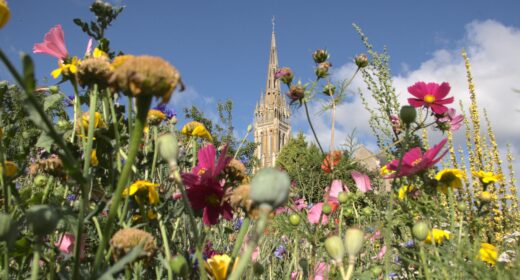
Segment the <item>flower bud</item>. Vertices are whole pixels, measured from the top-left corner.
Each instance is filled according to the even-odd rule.
[[[325,202],[322,207],[322,213],[326,215],[330,214],[332,212],[332,208],[330,204],[326,202]]]
[[[372,209],[370,207],[366,207],[362,209],[362,213],[366,216],[371,216],[372,214]]]
[[[289,220],[291,224],[291,225],[296,226],[298,226],[300,223],[301,218],[300,217],[298,214],[292,214],[289,216]]]
[[[51,86],[48,87],[50,93],[55,94],[59,92],[59,87],[55,85]]]
[[[413,106],[407,105],[403,106],[402,105],[400,112],[400,117],[404,124],[408,125],[408,126],[415,121],[417,114],[416,110]]]
[[[330,236],[332,237],[328,237],[325,241],[325,248],[330,257],[337,263],[341,263],[345,254],[345,248],[343,244],[342,239],[338,236]]]
[[[293,79],[293,75],[294,77],[292,70],[288,67],[282,67],[284,68],[277,69],[275,73],[275,78],[280,80],[283,83],[289,86],[291,83]]]
[[[333,96],[335,93],[336,87],[335,85],[331,83],[327,83],[324,87],[322,91],[322,93],[328,96]]]
[[[430,230],[428,225],[426,222],[422,221],[415,224],[412,229],[412,233],[415,238],[420,241],[424,241],[427,237]]]
[[[178,150],[178,145],[177,136],[173,133],[169,133],[167,134],[161,135],[158,140],[158,145],[159,153],[162,158],[167,161],[171,169],[172,168],[176,166],[177,166]]]
[[[287,96],[291,99],[291,103],[293,103],[297,101],[301,101],[304,97],[305,93],[305,88],[300,84],[302,83],[299,83],[295,85],[291,85],[290,88],[289,93],[288,91]]]
[[[331,63],[326,61],[326,62],[319,63],[315,71],[315,73],[318,79],[327,77],[329,73],[328,73],[331,66],[332,66]]]
[[[381,266],[373,266],[370,270],[372,274],[373,277],[378,279],[379,275],[381,274],[383,270]]]
[[[40,236],[52,233],[55,229],[59,221],[60,217],[55,209],[47,205],[35,205],[30,208],[26,211],[27,219],[29,226],[35,234]]]
[[[70,122],[64,119],[61,119],[57,121],[56,126],[59,130],[65,130],[69,128],[70,128]]]
[[[48,180],[48,178],[46,176],[42,175],[38,175],[34,178],[33,182],[36,187],[43,187],[47,184]]]
[[[254,176],[251,182],[250,197],[253,202],[258,205],[273,209],[278,208],[287,202],[290,186],[290,180],[287,174],[274,168],[263,168]]]
[[[368,66],[369,60],[368,62],[368,58],[366,54],[360,54],[356,56],[354,60],[356,65],[359,67],[357,68],[363,68],[367,66]]]
[[[361,230],[357,228],[349,228],[351,229],[347,229],[344,242],[346,251],[349,257],[354,257],[358,254],[361,249],[363,245],[364,239],[364,232]]]
[[[457,205],[457,209],[461,212],[463,212],[467,210],[467,208],[468,208],[466,203],[464,202],[459,202]]]
[[[477,197],[480,201],[485,202],[491,202],[493,199],[493,194],[487,191],[482,191],[481,193],[477,195]]]
[[[329,59],[330,56],[329,55],[327,51],[322,49],[318,49],[312,54],[313,59],[317,64],[322,63]]]
[[[250,133],[252,131],[253,127],[250,123],[247,128],[247,133]]]
[[[175,274],[180,275],[187,275],[188,273],[188,265],[186,260],[184,256],[180,255],[177,255],[171,259],[169,265],[170,263],[170,267]]]
[[[345,204],[348,200],[349,197],[347,192],[340,192],[338,195],[338,201],[343,204]]]

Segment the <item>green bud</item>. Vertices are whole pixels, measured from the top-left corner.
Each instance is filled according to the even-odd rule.
[[[57,128],[60,130],[65,130],[69,128],[70,124],[70,122],[66,120],[62,119],[60,119],[56,124]]]
[[[55,85],[53,86],[49,86],[48,88],[50,93],[55,94],[59,92],[59,87]]]
[[[170,122],[174,125],[176,125],[178,121],[177,116],[174,115],[170,120]]]
[[[348,200],[349,197],[347,192],[340,192],[338,195],[338,201],[343,204],[345,204]]]
[[[46,176],[42,175],[38,175],[34,178],[33,182],[36,187],[41,187],[39,188],[46,186],[47,182],[48,182],[48,178]]]
[[[298,214],[292,214],[289,216],[289,220],[291,224],[291,225],[296,226],[298,226],[300,223],[301,218],[300,217]]]
[[[273,209],[277,208],[285,204],[288,198],[290,186],[290,180],[287,174],[274,168],[264,168],[256,173],[251,182],[250,193],[250,197],[253,202],[258,205]]]
[[[430,229],[427,223],[423,221],[420,221],[415,224],[412,229],[412,233],[415,238],[420,241],[424,241],[427,237],[430,230]]]
[[[170,267],[175,274],[180,275],[187,275],[189,271],[188,272],[188,268],[189,270],[187,262],[184,256],[180,255],[177,255],[170,259]]]
[[[363,245],[364,241],[364,232],[361,230],[357,228],[349,228],[351,229],[347,229],[344,242],[346,251],[349,257],[355,257],[360,251]]]
[[[328,96],[333,96],[335,93],[336,88],[334,84],[330,83],[329,83],[325,85],[322,91],[322,93]]]
[[[332,212],[332,208],[330,204],[326,202],[325,202],[322,207],[322,213],[326,215],[330,214]]]
[[[371,216],[372,214],[372,209],[370,207],[366,207],[362,209],[362,213],[366,216]]]
[[[462,212],[466,211],[467,209],[468,208],[466,203],[464,202],[459,202],[457,205],[458,210]]]
[[[416,110],[413,106],[407,105],[403,106],[402,105],[400,112],[400,118],[403,122],[404,124],[409,125],[414,122],[417,116],[417,114]]]
[[[0,213],[0,241],[10,241],[16,237],[16,230],[13,224],[12,219],[9,215],[2,213]]]
[[[250,123],[247,128],[247,133],[251,132],[253,128],[253,127]]]
[[[330,257],[337,263],[341,263],[345,254],[345,248],[343,244],[342,239],[338,236],[331,236],[326,239],[325,244],[325,248]]]
[[[26,211],[27,221],[30,227],[35,234],[40,236],[52,233],[55,230],[60,218],[57,211],[53,208],[47,205],[35,205]]]
[[[381,266],[373,266],[370,270],[372,274],[372,276],[375,278],[379,278],[377,277],[381,274],[383,270]]]
[[[354,62],[355,60],[355,64],[360,68],[363,68],[367,66],[368,66],[369,60],[368,62],[368,58],[366,54],[360,54],[356,56]]]
[[[158,143],[158,148],[160,156],[169,163],[170,168],[177,166],[178,150],[178,142],[176,134],[172,133],[168,133],[168,134],[161,135],[157,141]]]
[[[342,214],[346,217],[349,217],[353,215],[354,213],[353,209],[351,208],[346,208],[345,210],[344,208],[344,213]]]

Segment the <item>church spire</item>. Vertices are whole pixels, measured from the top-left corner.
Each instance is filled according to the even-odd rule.
[[[276,44],[275,29],[275,20],[273,16],[272,20],[272,24],[273,28],[272,33],[269,61],[267,77],[265,95],[266,93],[266,101],[270,104],[274,103],[276,98],[274,97],[280,95],[280,86],[278,82],[275,77],[275,73],[278,67],[278,61]]]

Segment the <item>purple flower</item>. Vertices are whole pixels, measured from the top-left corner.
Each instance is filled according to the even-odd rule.
[[[415,246],[415,244],[413,240],[410,240],[406,242],[405,247],[407,248],[411,248]]]
[[[67,201],[72,202],[76,200],[77,198],[78,197],[74,194],[69,194],[68,196],[67,194],[66,200],[69,200]]]
[[[155,109],[160,111],[166,115],[168,119],[171,119],[172,117],[177,115],[175,110],[167,107],[166,104],[161,103],[154,108]]]
[[[233,229],[236,231],[240,229],[242,225],[243,221],[242,219],[238,219],[234,222],[233,227]]]
[[[74,103],[75,96],[73,95],[70,95],[66,96],[63,100],[63,105],[66,107],[72,107]]]
[[[278,258],[279,259],[283,259],[283,255],[285,254],[286,250],[286,248],[282,245],[280,245],[274,252],[274,256]]]

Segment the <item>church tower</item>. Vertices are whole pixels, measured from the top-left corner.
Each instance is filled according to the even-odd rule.
[[[275,79],[275,73],[278,68],[278,62],[275,33],[274,28],[274,17],[273,19],[273,26],[266,85],[265,92],[261,93],[260,100],[256,105],[254,116],[254,141],[257,145],[255,154],[260,160],[259,168],[273,167],[282,148],[288,141],[291,131],[289,120],[291,114],[286,102],[285,97],[281,92],[279,81]]]

